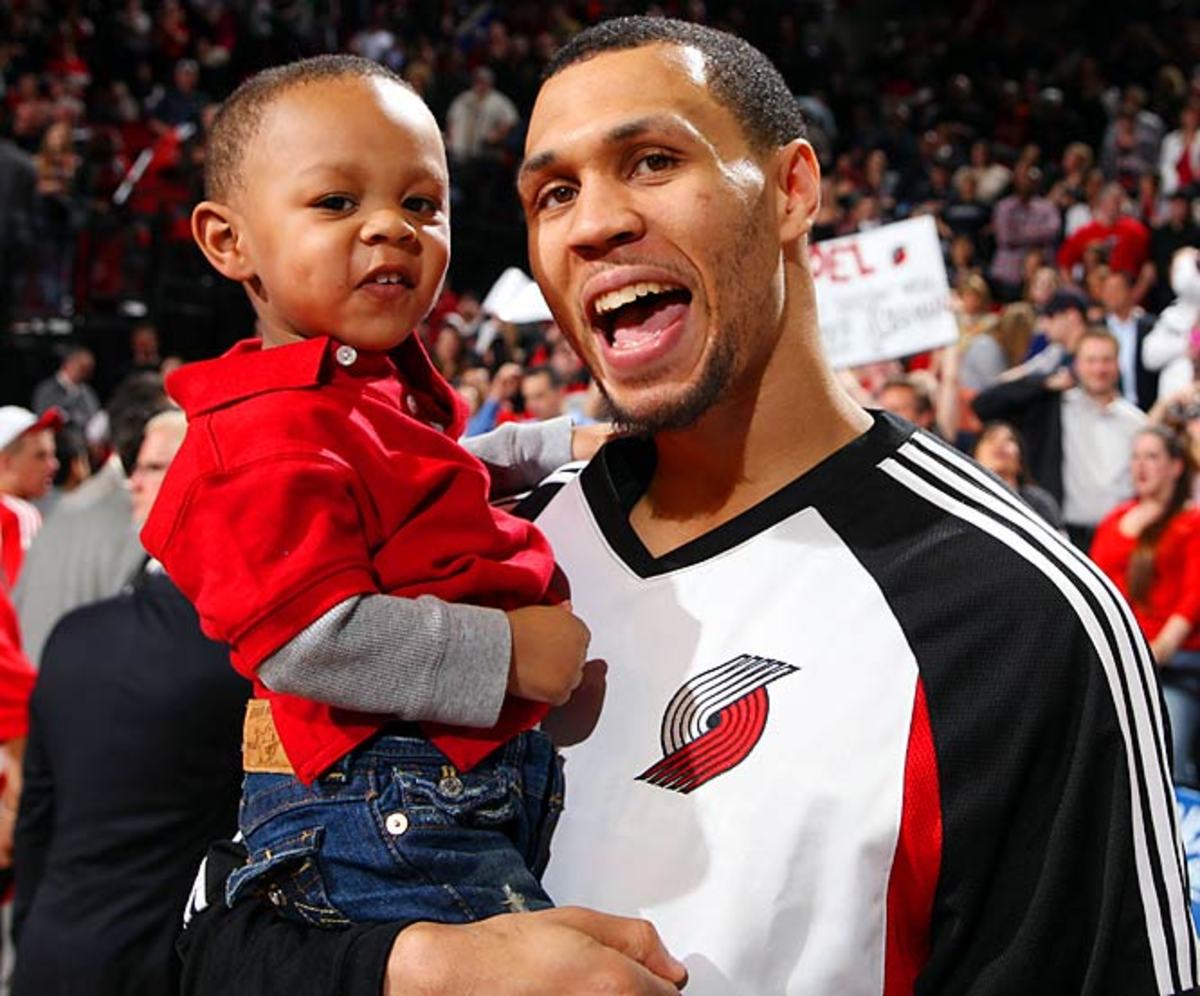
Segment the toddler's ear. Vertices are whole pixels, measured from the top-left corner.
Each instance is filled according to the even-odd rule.
[[[193,210],[191,221],[193,237],[206,257],[216,270],[229,279],[241,282],[249,281],[254,275],[254,268],[248,255],[238,213],[230,206],[212,201],[202,201]]]

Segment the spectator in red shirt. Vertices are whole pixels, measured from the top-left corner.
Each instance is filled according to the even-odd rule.
[[[247,777],[240,821],[252,858],[230,883],[229,898],[267,885],[292,917],[323,926],[399,917],[453,922],[550,904],[538,880],[562,798],[561,767],[546,736],[532,727],[579,682],[588,636],[582,623],[559,606],[550,547],[532,525],[489,508],[487,473],[457,442],[466,420],[461,399],[435,371],[414,331],[441,289],[448,261],[448,176],[437,123],[418,96],[389,70],[361,58],[325,56],[270,70],[248,81],[226,102],[211,131],[204,201],[195,208],[192,228],[205,255],[222,274],[244,284],[256,312],[262,341],[243,341],[223,357],[177,370],[167,385],[188,414],[189,430],[142,534],[145,546],[196,605],[205,633],[231,645],[234,665],[254,682],[257,701],[247,718]],[[437,832],[408,834],[410,815],[421,812]],[[360,828],[378,820],[387,832],[368,842]],[[429,789],[428,808],[400,803]]]
[[[1090,552],[1092,558],[1128,600],[1160,666],[1166,700],[1171,716],[1176,776],[1196,785],[1198,778],[1194,747],[1200,720],[1200,568],[1200,511],[1190,504],[1192,471],[1188,450],[1182,438],[1166,427],[1156,426],[1142,430],[1135,439],[1132,458],[1133,499],[1117,506],[1098,526]]]
[[[1150,234],[1145,224],[1123,212],[1126,196],[1119,184],[1110,183],[1104,189],[1097,201],[1092,220],[1075,231],[1060,247],[1057,260],[1064,282],[1075,283],[1073,269],[1083,261],[1085,253],[1092,249],[1098,249],[1109,268],[1126,273],[1134,282],[1133,299],[1135,304],[1139,304],[1154,280],[1153,268],[1146,266],[1149,260]]]
[[[20,406],[5,406],[0,409],[0,578],[11,589],[16,583],[24,556],[41,524],[41,515],[31,502],[49,491],[58,468],[54,435],[62,423],[62,415],[58,408],[50,408],[40,417]]]

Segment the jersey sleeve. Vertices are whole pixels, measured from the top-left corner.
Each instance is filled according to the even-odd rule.
[[[371,996],[380,996],[392,945],[403,924],[353,924],[342,930],[321,929],[283,919],[271,905],[253,896],[229,909],[223,901],[224,880],[246,857],[243,846],[229,842],[213,845],[202,867],[189,904],[187,925],[177,945],[184,963],[180,992],[185,996]]]
[[[142,533],[149,551],[160,560],[173,580],[196,606],[205,634],[234,648],[234,663],[246,673],[334,606],[352,596],[377,592],[366,535],[370,508],[352,469],[334,460],[300,455],[255,463],[232,470],[212,472],[196,477],[179,502],[165,539],[149,529]]]

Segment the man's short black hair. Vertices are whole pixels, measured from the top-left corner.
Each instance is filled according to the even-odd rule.
[[[546,364],[540,364],[526,370],[523,375],[523,378],[527,378],[542,375],[547,377],[550,387],[555,390],[560,389],[563,385],[562,378],[555,368]]]
[[[205,197],[225,202],[240,183],[240,171],[246,150],[255,137],[268,107],[284,93],[298,86],[344,78],[370,79],[377,78],[387,79],[411,91],[412,87],[392,70],[371,60],[351,55],[321,55],[265,70],[245,80],[222,105],[213,122],[207,141],[204,172]]]
[[[729,109],[739,121],[752,145],[761,151],[783,146],[795,139],[807,137],[805,119],[798,103],[777,69],[764,54],[744,40],[725,32],[689,22],[659,17],[631,16],[604,21],[578,34],[555,54],[544,70],[543,80],[548,80],[568,67],[606,52],[633,49],[656,44],[670,44],[693,48],[704,57],[708,86],[714,98]]]

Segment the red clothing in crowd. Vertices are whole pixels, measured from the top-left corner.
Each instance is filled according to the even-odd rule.
[[[0,742],[26,736],[28,729],[28,703],[37,674],[22,651],[17,617],[5,584],[0,579]]]
[[[1152,642],[1172,615],[1180,615],[1192,621],[1193,628],[1180,649],[1200,651],[1200,509],[1187,509],[1176,515],[1160,538],[1156,548],[1153,580],[1144,603],[1132,601],[1129,589],[1128,568],[1137,540],[1122,534],[1119,525],[1121,519],[1137,502],[1130,501],[1117,506],[1098,526],[1091,546],[1090,557],[1114,583],[1130,603],[1146,638]]]
[[[10,589],[16,585],[25,553],[41,525],[41,516],[36,507],[24,500],[11,495],[0,495],[0,583],[7,584]]]
[[[1057,260],[1060,267],[1070,269],[1080,262],[1086,250],[1097,245],[1104,250],[1105,258],[1110,268],[1121,271],[1136,279],[1149,256],[1150,237],[1149,230],[1139,220],[1123,215],[1112,226],[1095,220],[1077,229],[1059,248]]]
[[[257,666],[327,611],[352,596],[380,593],[411,597],[429,593],[446,600],[508,609],[553,600],[548,591],[555,567],[548,543],[532,525],[488,506],[489,478],[483,466],[457,443],[465,421],[464,403],[434,369],[415,335],[390,355],[359,351],[322,337],[264,350],[258,340],[243,341],[220,358],[182,368],[168,379],[168,390],[188,414],[189,429],[142,534],[144,545],[196,605],[205,634],[231,645],[235,667],[254,681]],[[390,721],[390,717],[357,713],[274,692],[255,680],[256,694],[270,700],[277,730],[297,776],[308,782]],[[468,769],[509,738],[541,721],[545,706],[510,698],[492,731],[426,726],[431,740],[460,769]]]

